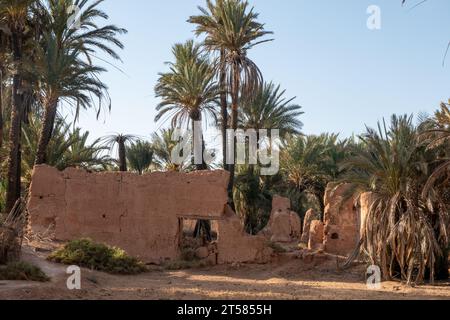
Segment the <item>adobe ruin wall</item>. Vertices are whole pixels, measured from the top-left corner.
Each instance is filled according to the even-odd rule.
[[[35,167],[33,174],[28,206],[29,218],[29,230],[32,234],[45,235],[54,240],[67,241],[86,237],[110,245],[120,247],[130,254],[148,263],[162,263],[168,260],[175,260],[179,258],[182,229],[181,219],[197,219],[222,221],[227,231],[220,235],[218,240],[224,256],[219,256],[219,261],[233,262],[228,249],[236,250],[233,244],[235,238],[242,237],[243,231],[235,228],[227,228],[232,218],[225,216],[229,175],[226,171],[208,171],[188,173],[153,173],[140,176],[135,174],[119,172],[92,173],[77,169],[68,169],[62,172],[44,165]],[[265,239],[258,237],[248,237],[252,247],[245,250],[253,250],[258,262],[266,260],[271,256],[257,251],[264,247]],[[251,257],[245,257],[245,253],[235,255],[236,262],[250,262]]]

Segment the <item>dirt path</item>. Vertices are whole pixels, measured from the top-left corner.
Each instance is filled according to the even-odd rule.
[[[166,271],[156,269],[145,274],[137,276],[114,276],[82,269],[82,291],[69,291],[66,287],[66,267],[44,261],[44,255],[29,252],[24,253],[24,259],[39,265],[52,278],[52,282],[45,284],[22,282],[0,282],[0,299],[117,299],[121,300],[134,299],[247,299],[298,299],[302,300],[371,299],[450,299],[450,282],[440,283],[435,286],[423,286],[416,288],[409,288],[395,282],[383,283],[382,289],[377,291],[368,290],[365,284],[362,267],[357,267],[345,272],[338,272],[332,260],[317,265],[313,260],[310,264],[300,260],[290,259],[267,265],[220,266],[212,268],[180,271]]]

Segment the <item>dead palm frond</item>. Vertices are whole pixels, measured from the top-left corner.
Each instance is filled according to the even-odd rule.
[[[448,219],[448,215],[437,192],[431,192],[423,199],[422,192],[429,175],[429,159],[433,159],[433,154],[420,139],[421,135],[417,127],[412,124],[412,117],[401,117],[393,116],[389,126],[384,122],[378,126],[378,130],[369,129],[361,138],[366,147],[357,154],[344,162],[343,167],[349,171],[342,180],[353,184],[355,193],[372,191],[374,199],[370,207],[363,229],[361,249],[370,263],[380,267],[385,278],[401,278],[409,284],[420,283],[428,276],[434,281],[437,261],[443,258],[443,250],[447,245],[448,239],[445,229]]]
[[[7,264],[7,263],[17,261],[20,257],[26,219],[25,211],[26,201],[25,199],[18,199],[13,208],[3,221],[0,215],[0,265]]]

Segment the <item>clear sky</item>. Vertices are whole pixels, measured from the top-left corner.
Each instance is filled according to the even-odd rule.
[[[264,74],[265,80],[280,83],[290,97],[297,96],[296,102],[303,106],[305,114],[302,118],[305,134],[317,134],[324,132],[339,132],[343,137],[364,131],[365,125],[374,126],[377,121],[394,113],[435,112],[440,102],[450,98],[450,55],[446,67],[442,65],[446,48],[450,38],[450,0],[431,0],[412,10],[401,6],[401,0],[250,0],[251,3],[260,14],[260,21],[266,23],[266,29],[274,31],[274,42],[261,45],[249,52],[249,56],[256,62]],[[155,109],[158,101],[154,96],[154,87],[158,73],[165,70],[164,62],[171,59],[171,45],[194,37],[192,31],[194,27],[186,22],[188,16],[198,13],[197,6],[204,5],[204,0],[107,0],[103,7],[110,16],[111,22],[128,29],[129,33],[122,38],[126,47],[122,54],[123,64],[117,64],[125,74],[109,67],[109,72],[103,75],[103,80],[109,85],[113,111],[96,121],[94,112],[83,112],[80,122],[82,128],[90,131],[93,138],[115,132],[141,135],[147,137],[162,125],[154,123]],[[381,10],[381,30],[372,31],[367,28],[366,23],[369,16],[366,12],[369,5],[378,5]],[[420,0],[409,0],[413,4]]]

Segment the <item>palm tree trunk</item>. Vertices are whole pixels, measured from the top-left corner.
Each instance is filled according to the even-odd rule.
[[[43,120],[42,129],[40,136],[36,158],[35,165],[41,165],[46,163],[47,151],[48,145],[50,142],[53,133],[54,123],[56,118],[57,110],[57,101],[51,101],[45,107],[45,111]]]
[[[198,220],[195,227],[194,232],[194,238],[198,238],[202,235],[202,231],[207,241],[210,242],[212,239],[211,230],[211,226],[210,221],[206,220]],[[195,123],[201,120],[201,113],[192,113],[191,118],[192,123],[193,145],[194,155],[195,153],[197,143],[196,139],[195,130],[196,130]],[[201,138],[202,148],[202,163],[200,164],[196,163],[196,171],[202,171],[207,170],[207,165],[204,158],[205,145],[203,135],[200,131]],[[200,129],[201,131],[201,126]]]
[[[195,164],[197,172],[198,171],[208,170],[207,169],[208,167],[206,163],[204,158],[205,144],[202,129],[200,126],[200,130],[199,134],[201,137],[202,149],[202,153],[201,155],[202,159],[202,163],[196,164],[198,163]],[[201,121],[201,117],[200,113],[196,114],[192,116],[191,117],[192,125],[193,143],[192,147],[195,155],[196,145],[198,142],[194,139],[196,138],[195,134],[196,126],[195,128],[195,123]]]
[[[3,121],[3,102],[1,96],[2,89],[0,84],[0,149],[4,148],[3,147],[3,137],[4,133],[3,130],[4,126]]]
[[[3,119],[3,68],[4,67],[0,66],[0,150],[3,146],[3,130],[4,126]]]
[[[126,153],[125,141],[119,141],[119,159],[120,169],[118,169],[122,172],[127,172],[128,170],[127,168]]]
[[[13,208],[16,202],[20,197],[20,186],[21,172],[20,159],[21,147],[20,143],[21,137],[21,121],[22,117],[21,112],[21,97],[19,93],[21,82],[20,76],[16,74],[13,77],[13,88],[12,86],[13,93],[11,111],[11,119],[9,135],[9,141],[10,147],[9,147],[8,170],[8,179],[6,201],[6,212],[10,212]]]
[[[260,132],[258,129],[256,132],[256,147],[258,151],[260,147],[259,141],[260,143]],[[255,165],[253,164],[249,164],[249,172],[251,176],[253,176],[255,172]]]
[[[21,139],[22,102],[21,89],[22,81],[19,70],[15,70],[15,74],[13,75],[12,94],[11,119],[9,137],[8,178],[6,200],[6,213],[12,210],[15,204],[20,197],[21,189],[21,147],[20,143]],[[22,54],[22,40],[20,32],[14,31],[16,32],[12,32],[12,49],[15,68],[18,69],[20,65]]]
[[[232,97],[232,129],[236,132],[238,125],[238,113],[239,101],[240,79],[240,67],[237,63],[233,63],[233,74]],[[234,154],[234,158],[232,163],[229,167],[230,175],[230,179],[228,188],[229,202],[230,206],[234,209],[233,190],[234,186],[236,162],[236,139],[235,137],[233,142]]]
[[[220,96],[221,104],[221,115],[222,121],[221,125],[222,137],[223,162],[224,169],[228,171],[227,158],[227,140],[228,118],[228,106],[227,99],[226,80],[225,57],[225,49],[222,49],[220,55],[220,88],[221,92]]]

